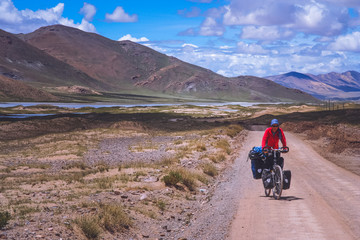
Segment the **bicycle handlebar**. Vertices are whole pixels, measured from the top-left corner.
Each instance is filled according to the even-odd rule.
[[[264,153],[266,153],[270,151],[280,151],[281,153],[285,153],[289,152],[289,147],[282,147],[278,149],[275,149],[271,147],[264,147],[263,150]]]

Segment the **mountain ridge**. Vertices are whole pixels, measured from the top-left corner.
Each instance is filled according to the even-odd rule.
[[[73,28],[60,25],[54,25],[41,28],[31,33],[15,35],[7,33],[7,37],[18,40],[13,40],[17,45],[9,44],[5,47],[0,48],[0,74],[11,79],[22,82],[45,91],[51,92],[55,89],[66,89],[66,87],[77,86],[89,88],[89,93],[93,92],[159,94],[164,94],[195,99],[203,99],[225,101],[267,101],[316,102],[317,99],[306,93],[275,84],[268,80],[251,76],[242,76],[235,78],[227,78],[202,67],[190,64],[158,52],[148,47],[129,41],[115,41],[94,33],[89,33]],[[30,64],[18,64],[23,61]],[[258,85],[266,85],[266,88]]]
[[[306,74],[295,72],[291,72],[283,74],[266,77],[265,78],[273,81],[284,86],[290,87],[294,87],[310,94],[321,99],[334,99],[355,100],[360,99],[360,73],[352,70],[341,73],[332,72],[325,74],[320,74],[316,75],[310,74]]]

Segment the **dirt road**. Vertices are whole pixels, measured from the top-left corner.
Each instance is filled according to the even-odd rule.
[[[337,166],[324,159],[306,143],[296,136],[287,132],[286,134],[290,149],[290,152],[284,155],[285,161],[284,169],[290,169],[292,173],[291,189],[283,191],[282,199],[276,200],[265,196],[261,180],[253,180],[249,169],[240,171],[243,176],[241,180],[241,194],[239,194],[238,208],[231,226],[229,238],[234,240],[243,239],[318,239],[360,239],[360,177]],[[263,131],[251,131],[243,148],[259,146]],[[240,153],[239,158],[246,159],[247,150]],[[240,163],[240,165],[249,168],[249,164]]]

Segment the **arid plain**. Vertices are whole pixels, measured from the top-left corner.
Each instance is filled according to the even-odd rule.
[[[217,197],[227,193],[222,184],[230,179],[237,161],[246,164],[248,174],[244,178],[250,178],[250,163],[240,158],[253,147],[245,145],[250,131],[263,129],[275,115],[282,123],[281,127],[304,141],[323,157],[355,175],[360,175],[360,134],[359,123],[360,111],[358,105],[344,104],[342,109],[328,111],[318,106],[300,105],[260,105],[251,107],[229,106],[217,106],[199,107],[187,105],[177,106],[85,109],[78,110],[46,106],[3,108],[1,114],[20,113],[51,113],[55,115],[22,119],[2,119],[0,123],[0,201],[1,239],[176,239],[200,239],[204,236],[214,236],[206,239],[230,238],[230,227],[238,206],[225,196],[218,201]],[[212,215],[231,210],[228,215],[210,219]],[[240,184],[233,191],[241,191]],[[223,204],[223,210],[214,201]],[[259,146],[262,139],[257,140]],[[217,226],[223,226],[219,231]]]

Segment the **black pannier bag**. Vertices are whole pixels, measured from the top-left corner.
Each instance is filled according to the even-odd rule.
[[[255,179],[261,179],[261,176],[264,163],[263,160],[264,156],[262,152],[261,147],[253,147],[252,151],[251,149],[248,156],[251,160],[251,168],[254,180]]]
[[[268,169],[263,169],[262,174],[262,178],[263,184],[265,189],[270,189],[274,187],[274,185],[271,171]]]
[[[289,170],[284,170],[283,173],[283,189],[285,190],[290,188],[291,180],[291,171]]]
[[[262,160],[254,159],[256,160],[251,160],[251,168],[254,180],[255,179],[261,179],[262,170],[263,170],[262,164]]]

